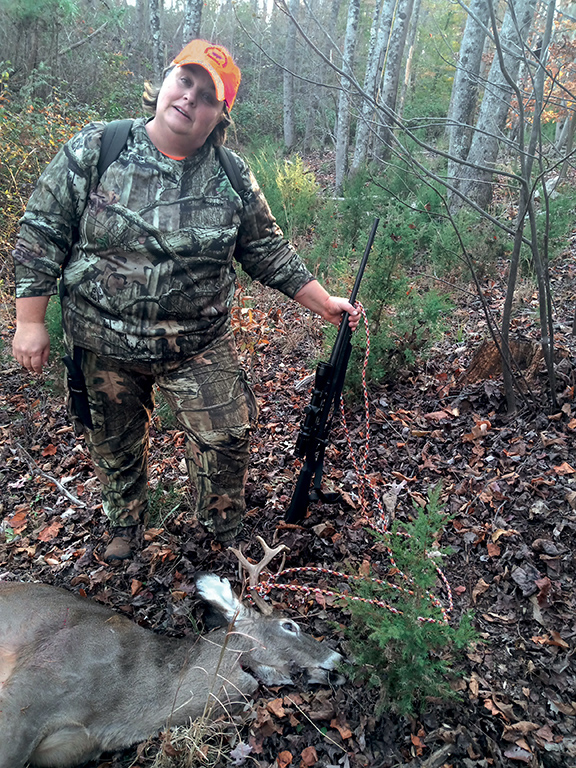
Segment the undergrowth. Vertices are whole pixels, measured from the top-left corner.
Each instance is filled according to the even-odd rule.
[[[426,508],[416,508],[414,519],[402,525],[395,523],[387,533],[372,532],[384,548],[392,553],[395,566],[391,566],[389,576],[397,588],[364,579],[352,583],[352,589],[357,596],[386,603],[390,609],[371,603],[348,601],[352,621],[346,632],[355,663],[345,670],[356,683],[375,689],[378,696],[375,715],[379,716],[387,709],[402,715],[412,715],[425,709],[429,699],[453,700],[458,696],[453,686],[458,677],[457,667],[459,655],[475,638],[470,615],[465,615],[458,624],[452,620],[445,622],[440,608],[428,597],[439,585],[437,566],[448,551],[439,548],[438,541],[447,520],[440,507],[440,485],[430,492]],[[408,575],[409,581],[402,579],[398,572]]]

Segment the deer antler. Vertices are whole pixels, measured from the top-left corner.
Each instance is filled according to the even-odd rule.
[[[249,582],[248,586],[251,592],[252,598],[259,609],[264,615],[270,615],[273,611],[272,606],[265,602],[258,591],[259,578],[262,571],[278,553],[290,551],[283,543],[272,549],[261,536],[256,536],[257,539],[264,551],[264,557],[257,563],[251,563],[245,556],[240,549],[229,547],[228,549],[235,554],[240,564],[246,572],[249,578]],[[285,560],[285,554],[284,556],[279,570],[282,570]]]

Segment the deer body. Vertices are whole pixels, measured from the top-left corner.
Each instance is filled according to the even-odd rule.
[[[238,601],[227,580],[208,574],[197,580],[198,594],[233,624],[232,630],[221,629],[207,635],[176,639],[159,636],[100,604],[44,584],[0,583],[0,768],[23,768],[27,762],[40,766],[74,766],[98,756],[102,751],[120,749],[156,734],[165,724],[182,725],[202,714],[207,704],[233,705],[241,702],[259,686],[249,670],[269,684],[291,683],[290,670],[295,666],[307,671],[311,682],[326,682],[340,655],[301,632],[291,619],[264,615]]]

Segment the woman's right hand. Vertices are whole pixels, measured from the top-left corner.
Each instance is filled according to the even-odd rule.
[[[16,330],[12,346],[14,359],[30,372],[41,373],[44,366],[48,360],[50,349],[50,338],[44,323],[49,297],[45,296],[18,298],[16,302]]]
[[[18,322],[13,342],[13,354],[15,359],[25,368],[30,372],[41,373],[44,366],[48,361],[50,349],[50,339],[44,323],[36,323]]]

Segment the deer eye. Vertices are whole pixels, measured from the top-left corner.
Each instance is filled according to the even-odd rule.
[[[281,628],[286,631],[295,634],[299,634],[299,629],[298,625],[294,622],[288,620],[281,622]]]

